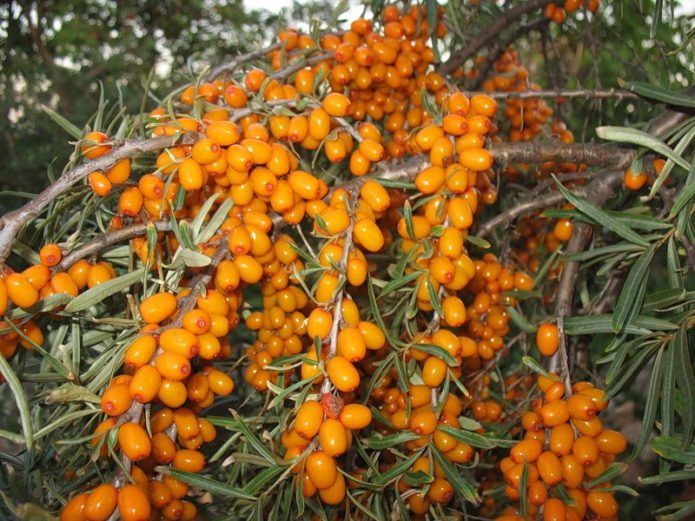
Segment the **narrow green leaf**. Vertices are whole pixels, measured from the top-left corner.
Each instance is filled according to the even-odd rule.
[[[475,489],[453,465],[450,461],[446,459],[439,449],[435,445],[430,445],[431,450],[435,460],[443,471],[446,478],[460,495],[466,500],[475,504],[480,503],[480,497]]]
[[[530,356],[522,356],[522,363],[538,374],[539,374],[547,378],[552,378],[549,372],[534,358]]]
[[[528,476],[529,470],[527,462],[524,462],[519,484],[519,488],[520,494],[519,493],[520,513],[522,518],[526,519],[527,517],[528,495],[527,491],[528,485]]]
[[[659,484],[668,482],[692,480],[695,479],[695,469],[690,470],[682,470],[669,472],[651,476],[638,478],[640,483],[648,485],[655,484]]]
[[[166,474],[208,492],[218,497],[253,501],[257,500],[255,496],[247,494],[244,490],[230,486],[222,482],[193,473],[184,471],[166,466],[157,466],[156,471]]]
[[[613,126],[605,126],[596,128],[597,135],[603,139],[629,143],[644,147],[672,160],[677,164],[686,170],[690,170],[690,164],[662,141],[647,133],[636,129]]]
[[[657,100],[670,105],[686,107],[695,107],[695,98],[682,94],[675,93],[657,86],[637,81],[631,81],[626,83],[624,88],[644,97]],[[652,32],[651,37],[655,37],[655,28],[660,22],[661,17],[660,13],[663,0],[657,0],[654,13],[652,27]]]
[[[460,363],[449,352],[439,346],[431,344],[422,344],[418,343],[411,346],[412,349],[416,349],[427,353],[443,360],[451,367],[457,367]]]
[[[592,480],[587,484],[587,488],[593,488],[599,485],[613,480],[624,473],[629,469],[629,465],[623,462],[619,462],[611,465],[598,476]]]
[[[687,465],[691,465],[695,464],[695,444],[690,444],[684,447],[682,437],[670,436],[657,436],[651,441],[652,450],[661,457]]]
[[[590,217],[598,223],[630,242],[648,247],[649,243],[631,229],[606,213],[601,209],[590,203],[583,198],[566,189],[556,177],[554,177],[556,183],[563,196],[580,211]]]
[[[522,331],[526,333],[533,333],[536,331],[537,327],[526,319],[526,317],[513,306],[506,306],[511,318],[513,323]]]
[[[383,287],[380,293],[381,298],[385,298],[385,297],[406,285],[410,282],[416,279],[423,274],[419,271],[415,271],[396,279],[392,280]]]
[[[478,448],[485,449],[491,449],[497,446],[490,438],[477,433],[444,425],[439,425],[437,429],[451,436],[457,440]]]
[[[264,459],[273,465],[276,464],[275,459],[268,448],[249,428],[244,420],[239,415],[237,411],[232,409],[231,412],[235,420],[237,421],[235,430],[237,430],[243,433],[247,440]]]
[[[695,183],[689,182],[686,183],[674,199],[672,207],[669,214],[671,217],[675,217],[679,213],[680,213],[695,195]],[[691,168],[688,177],[689,181],[695,174],[695,161],[692,161]]]
[[[568,506],[575,506],[576,502],[572,497],[570,497],[565,486],[561,482],[555,486],[556,492],[563,503]]]
[[[695,425],[695,410],[693,410],[693,404],[695,404],[695,379],[688,341],[688,337],[687,324],[684,322],[672,340],[672,348],[675,349],[676,379],[683,398],[683,402],[687,405],[683,408],[683,428],[684,436],[682,446],[685,447],[690,444],[693,438],[693,432]]]
[[[55,122],[69,134],[74,138],[78,140],[82,139],[83,135],[82,130],[62,116],[55,111],[46,106],[41,106],[42,110]]]
[[[34,439],[34,433],[31,420],[31,413],[25,392],[17,376],[11,367],[8,361],[4,356],[0,356],[0,371],[4,377],[14,397],[20,416],[20,423],[22,427],[23,436],[28,450],[32,450]]]
[[[384,486],[389,484],[402,475],[406,470],[410,468],[415,461],[420,457],[422,451],[417,451],[411,456],[382,473],[376,475],[372,481],[375,485]]]
[[[287,467],[276,465],[277,466],[272,466],[265,469],[258,474],[243,487],[243,492],[252,496],[257,495],[262,489],[265,484],[272,480],[273,480],[287,470]]]
[[[487,249],[491,248],[492,244],[483,238],[475,236],[470,235],[466,235],[465,239],[472,244],[478,247],[483,249]]]
[[[371,436],[364,441],[364,445],[371,449],[382,450],[413,440],[423,438],[421,436],[411,432],[402,432],[400,433],[392,434],[384,436],[377,434]]]
[[[642,304],[641,300],[636,299],[638,292],[646,286],[651,262],[655,253],[657,245],[653,244],[643,253],[633,265],[629,272],[615,306],[612,323],[613,331],[618,334],[625,324],[628,315],[632,309],[639,309]]]
[[[126,289],[140,280],[145,272],[143,267],[131,272],[98,285],[88,290],[76,297],[65,307],[65,311],[71,313],[85,310],[111,296]]]
[[[409,190],[414,190],[416,187],[413,182],[401,181],[384,178],[375,178],[373,179],[383,186],[387,188],[393,188]]]
[[[634,461],[640,454],[649,439],[654,426],[661,387],[661,381],[663,374],[664,348],[658,351],[653,367],[647,390],[646,402],[640,430],[638,437],[634,444],[632,453],[629,460]]]

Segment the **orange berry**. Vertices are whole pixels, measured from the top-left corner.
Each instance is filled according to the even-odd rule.
[[[85,518],[89,521],[105,521],[112,513],[116,507],[117,503],[118,492],[112,484],[103,484],[94,489],[89,495],[84,508],[84,512]]]
[[[305,461],[305,467],[311,481],[319,490],[328,488],[335,483],[338,473],[335,461],[332,457],[328,456],[324,451],[315,451],[309,455]]]
[[[123,521],[149,521],[151,513],[151,507],[150,500],[143,490],[136,485],[128,484],[119,490],[117,499],[120,516]]]
[[[359,386],[360,380],[360,376],[357,370],[352,363],[342,356],[335,356],[330,359],[326,365],[326,369],[330,380],[339,391],[348,392],[355,390]]]
[[[536,334],[536,342],[541,353],[545,356],[553,356],[559,347],[559,335],[557,326],[553,324],[543,323],[538,328]]]

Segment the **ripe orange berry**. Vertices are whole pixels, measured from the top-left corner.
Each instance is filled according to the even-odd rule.
[[[151,513],[151,507],[149,498],[138,485],[128,484],[119,490],[117,499],[120,516],[123,521],[149,521]]]
[[[424,436],[433,433],[437,425],[437,416],[431,410],[418,410],[420,411],[415,411],[411,414],[410,423],[410,429],[416,434]]]
[[[119,428],[118,437],[120,447],[124,454],[132,461],[139,461],[148,457],[151,452],[151,442],[147,433],[140,425],[130,422],[126,422]]]
[[[365,340],[360,331],[357,327],[347,327],[342,329],[338,335],[337,342],[338,353],[350,362],[356,362],[363,359],[366,354],[367,348]]]
[[[536,464],[541,478],[548,486],[553,486],[561,482],[563,478],[563,468],[560,459],[552,452],[545,451],[539,456]]]
[[[108,141],[109,137],[102,132],[89,132],[83,139],[84,143],[81,147],[82,153],[89,159],[95,159],[111,152],[111,146],[101,144]]]
[[[12,303],[21,308],[27,308],[33,306],[39,299],[39,294],[37,290],[22,273],[13,273],[4,278],[4,285],[7,290],[7,294]]]
[[[46,266],[51,267],[57,265],[61,261],[62,257],[62,252],[60,248],[57,244],[47,244],[40,249],[39,254],[42,264]]]
[[[331,116],[336,117],[345,117],[348,113],[351,104],[349,99],[342,94],[333,92],[325,96],[322,102],[323,109]]]
[[[542,450],[542,446],[540,442],[534,439],[526,439],[517,443],[510,451],[510,457],[517,463],[532,463],[536,461],[541,454]]]
[[[446,377],[448,369],[447,364],[441,359],[435,356],[429,356],[425,361],[422,370],[422,376],[424,384],[430,387],[439,387]]]
[[[536,342],[541,353],[545,356],[553,356],[559,347],[559,334],[557,326],[553,324],[543,323],[538,328],[536,334]]]
[[[111,484],[103,484],[94,489],[89,495],[84,508],[84,516],[89,521],[105,521],[112,513],[116,507],[118,494],[116,488]]]
[[[246,75],[244,81],[245,87],[250,91],[254,92],[259,91],[266,78],[266,74],[263,70],[255,68],[249,71]]]
[[[90,494],[83,493],[75,496],[64,506],[61,512],[60,521],[82,521],[86,520],[85,511],[85,507]]]
[[[595,438],[601,452],[607,454],[619,454],[625,451],[627,447],[627,438],[621,433],[613,430],[605,429]]]
[[[129,385],[123,384],[116,384],[109,387],[102,396],[101,405],[103,412],[110,416],[119,416],[125,412],[130,406],[132,402],[132,399],[130,395]]]
[[[335,461],[332,457],[328,456],[324,451],[319,450],[310,454],[305,461],[305,468],[312,482],[319,490],[328,488],[334,484],[337,478],[338,473]]]
[[[204,186],[205,182],[205,174],[203,169],[200,164],[191,158],[187,158],[180,164],[178,172],[178,177],[182,188],[187,191],[193,191],[198,190]]]
[[[566,241],[570,239],[572,235],[573,227],[572,221],[567,218],[561,218],[555,225],[553,232],[559,241]]]
[[[341,503],[345,497],[346,491],[346,484],[344,476],[338,472],[335,482],[328,487],[319,490],[319,496],[323,502],[329,505],[337,505]]]
[[[340,414],[340,421],[347,429],[354,430],[365,428],[371,423],[372,417],[371,410],[366,406],[359,404],[346,404]]]
[[[129,390],[131,397],[136,401],[143,403],[149,403],[156,397],[160,387],[161,381],[161,376],[158,370],[153,365],[144,365],[135,372],[130,383]]]
[[[298,410],[295,421],[295,431],[305,439],[310,440],[318,433],[323,420],[323,415],[324,413],[322,405],[317,401],[310,400],[303,403]]]
[[[184,357],[178,354],[170,352],[165,352],[158,355],[155,361],[155,366],[163,377],[171,380],[178,381],[182,380],[190,374],[191,370],[190,362]]]
[[[547,427],[554,427],[566,422],[570,419],[570,414],[568,409],[567,402],[560,400],[556,400],[546,404],[540,409],[539,413],[543,421],[543,424]]]
[[[348,437],[345,428],[341,422],[335,419],[329,418],[322,422],[319,431],[319,437],[321,448],[328,456],[335,457],[344,453],[348,447]]]
[[[205,458],[203,454],[195,450],[182,449],[177,451],[171,466],[177,469],[189,472],[197,473],[201,471],[205,464]]]
[[[614,518],[618,512],[618,504],[611,493],[592,490],[587,495],[586,499],[588,507],[598,516],[602,518]]]
[[[454,490],[452,485],[445,479],[438,477],[432,481],[428,492],[428,496],[431,501],[438,503],[448,503],[454,496]]]
[[[330,359],[326,365],[326,369],[330,380],[339,391],[348,392],[355,390],[359,386],[360,380],[360,376],[357,370],[352,363],[342,356],[335,356]]]
[[[172,314],[176,310],[178,302],[174,294],[163,292],[152,295],[141,302],[139,308],[141,316],[146,323],[153,324],[161,322]]]

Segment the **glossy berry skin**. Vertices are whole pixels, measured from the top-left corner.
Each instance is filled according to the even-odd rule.
[[[305,463],[306,470],[312,482],[319,490],[328,488],[335,483],[338,473],[335,460],[322,451],[315,451],[308,456]]]
[[[372,417],[371,410],[366,406],[359,404],[346,404],[340,414],[340,422],[347,428],[351,430],[358,430],[366,427],[371,423]]]
[[[359,386],[360,380],[360,376],[357,370],[352,363],[342,356],[333,356],[326,365],[329,378],[333,384],[339,391],[348,392],[355,390]]]
[[[90,494],[86,502],[84,510],[85,518],[89,521],[105,521],[112,513],[116,507],[118,494],[116,488],[111,484],[103,484],[94,489]]]
[[[122,425],[119,429],[118,436],[119,444],[122,452],[132,461],[139,461],[145,459],[150,455],[152,447],[150,438],[144,428],[135,423],[127,422]]]
[[[123,521],[148,521],[151,514],[151,507],[149,498],[138,485],[128,484],[119,490],[118,495],[118,505],[120,516]]]
[[[536,342],[540,352],[545,356],[553,356],[559,347],[559,334],[557,326],[553,324],[544,323],[539,326],[536,333]]]

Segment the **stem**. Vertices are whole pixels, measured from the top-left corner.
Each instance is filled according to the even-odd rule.
[[[206,81],[211,82],[224,74],[230,75],[239,66],[245,62],[261,57],[268,53],[281,47],[281,42],[278,42],[263,49],[252,51],[238,56],[230,61],[217,66],[210,71],[206,77]]]
[[[159,232],[167,232],[172,230],[171,221],[150,221],[143,223],[139,223],[128,226],[115,231],[104,234],[74,250],[64,257],[58,265],[53,268],[55,272],[65,271],[67,269],[77,261],[83,258],[98,254],[102,250],[117,243],[135,238],[144,235],[150,225],[154,226]]]
[[[342,315],[342,304],[345,290],[341,288],[334,300],[333,319],[329,336],[329,351],[326,357],[326,362],[336,355],[337,351],[337,339],[339,332]],[[353,239],[352,237],[354,225],[354,210],[356,195],[355,193],[350,193],[350,200],[348,203],[348,212],[350,216],[350,223],[347,229],[344,233],[344,241],[342,254],[339,264],[339,268],[342,274],[345,274],[349,257],[352,247]],[[325,378],[321,390],[321,394],[330,394],[331,386],[330,378]]]
[[[534,10],[541,9],[552,2],[554,0],[531,0],[527,2],[519,4],[501,14],[492,25],[481,30],[478,36],[468,43],[465,47],[465,51],[454,52],[449,60],[441,64],[437,68],[437,72],[443,76],[448,76],[456,69],[478,53],[478,51],[500,37],[500,33],[519,19],[523,15]]]

